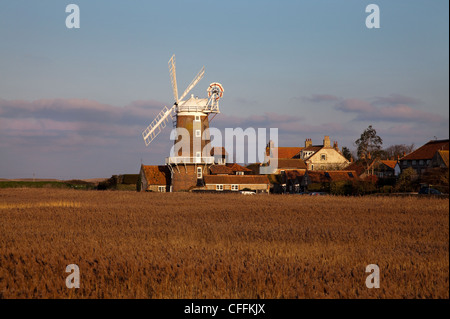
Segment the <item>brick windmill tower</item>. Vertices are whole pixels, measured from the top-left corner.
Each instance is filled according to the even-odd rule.
[[[142,134],[147,147],[167,124],[171,119],[176,130],[176,136],[173,154],[166,158],[166,164],[169,168],[171,173],[172,191],[188,190],[195,186],[201,186],[203,182],[203,175],[208,173],[208,165],[214,165],[214,158],[210,153],[209,116],[213,114],[211,119],[219,113],[219,100],[222,96],[224,91],[222,85],[216,82],[210,84],[207,90],[208,98],[199,98],[192,95],[187,100],[183,100],[204,76],[205,71],[203,67],[179,98],[178,93],[176,77],[175,56],[174,54],[168,63],[175,102],[169,110],[166,106],[163,109],[151,123]]]

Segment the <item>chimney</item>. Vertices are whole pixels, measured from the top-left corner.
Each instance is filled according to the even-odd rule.
[[[337,151],[339,152],[338,142],[336,141],[334,141],[333,144],[333,148]]]
[[[269,140],[269,142],[266,147],[266,155],[270,156],[271,158],[272,154],[274,148],[274,144],[273,140]]]
[[[325,136],[323,142],[323,147],[327,147],[330,148],[331,146],[331,145],[330,141],[329,136]]]
[[[308,137],[305,141],[305,148],[311,146],[312,146],[312,140],[309,138]]]

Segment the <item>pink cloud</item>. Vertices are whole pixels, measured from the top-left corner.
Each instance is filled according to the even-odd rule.
[[[363,100],[355,99],[347,99],[337,104],[336,108],[339,110],[346,112],[351,112],[362,113],[373,112],[376,110],[374,106],[368,102]]]
[[[439,115],[417,109],[405,104],[395,104],[396,101],[416,101],[410,98],[402,96],[392,96],[384,99],[378,98],[377,102],[372,103],[358,99],[347,99],[340,102],[335,106],[336,109],[347,113],[353,113],[357,114],[356,120],[373,121],[398,122],[413,122],[440,123],[445,120]],[[387,106],[376,106],[379,104],[387,104]]]

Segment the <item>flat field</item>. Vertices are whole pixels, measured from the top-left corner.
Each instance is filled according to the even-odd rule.
[[[262,195],[246,196],[237,194],[143,193],[123,191],[90,191],[58,189],[0,189],[0,297],[5,298],[449,298],[449,200],[436,198],[348,197],[280,195]],[[80,289],[66,288],[66,267],[70,264],[78,264],[80,272]],[[380,288],[366,288],[366,267],[374,263],[380,268]]]

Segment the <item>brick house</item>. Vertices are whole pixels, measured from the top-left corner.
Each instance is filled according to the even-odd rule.
[[[154,166],[156,165],[141,165],[140,173],[139,175],[137,189],[141,191],[165,192],[169,192],[171,187],[171,173],[169,169],[166,165]]]
[[[244,189],[249,189],[257,192],[258,193],[269,193],[270,185],[269,180],[267,176],[259,175],[205,175],[204,178],[205,187],[203,189],[208,191],[227,192],[236,192],[240,191]]]
[[[395,167],[396,169],[397,161],[395,160],[384,160],[376,159],[372,161],[372,162],[367,168],[365,171],[365,175],[368,176],[375,176],[379,178],[392,178],[396,176],[396,172]]]
[[[209,167],[209,173],[212,175],[252,175],[252,170],[242,166],[236,163],[228,163],[224,165],[213,165]]]
[[[413,168],[419,176],[424,173],[427,169],[440,166],[443,163],[445,163],[445,152],[438,153],[438,151],[449,151],[449,139],[445,140],[434,140],[430,141],[411,153],[403,157],[399,161],[399,168],[403,170],[409,167]],[[448,160],[448,154],[447,157]]]

